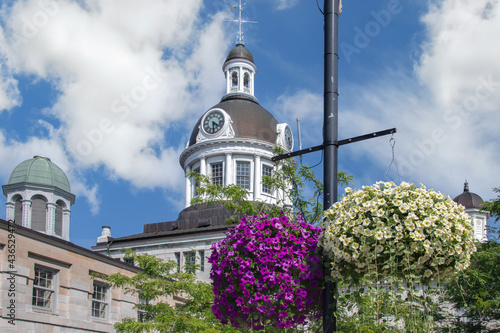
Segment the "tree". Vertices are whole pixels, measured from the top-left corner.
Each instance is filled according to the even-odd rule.
[[[127,318],[120,322],[115,324],[115,329],[119,332],[205,332],[209,333],[224,332],[232,333],[238,331],[228,326],[222,325],[214,316],[211,308],[214,300],[211,284],[197,281],[194,273],[185,273],[193,268],[178,271],[177,263],[172,261],[165,262],[161,259],[148,255],[139,255],[128,249],[126,258],[133,259],[135,264],[143,270],[142,272],[130,277],[117,273],[108,276],[100,275],[95,276],[106,281],[113,286],[122,288],[128,293],[139,296],[142,301],[136,308],[141,315],[137,318]],[[173,306],[168,303],[167,298],[182,297],[183,302]]]
[[[457,313],[452,320],[454,327],[453,332],[500,332],[500,244],[495,236],[495,231],[490,229],[490,241],[483,243],[477,245],[477,252],[471,256],[471,266],[452,280],[445,287],[447,295],[444,299],[452,304]],[[498,236],[498,229],[496,233]]]
[[[483,210],[490,211],[492,217],[496,217],[495,218],[497,222],[500,218],[500,187],[496,187],[498,188],[493,188],[493,191],[499,194],[496,199],[493,199],[489,201],[485,202],[482,208]]]

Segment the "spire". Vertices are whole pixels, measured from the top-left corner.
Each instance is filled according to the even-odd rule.
[[[238,9],[239,13],[239,15],[238,19],[232,20],[226,20],[230,22],[235,22],[239,24],[239,29],[236,38],[236,45],[244,45],[244,37],[242,29],[242,24],[245,23],[259,23],[255,21],[250,21],[242,19],[242,13],[243,9],[241,0],[239,0],[239,5],[234,5],[230,8],[233,9]]]
[[[469,185],[467,180],[465,180],[464,187],[464,193],[467,192],[468,194],[469,190]]]

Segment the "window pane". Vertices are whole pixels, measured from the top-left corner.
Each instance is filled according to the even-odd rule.
[[[52,309],[52,300],[54,292],[54,272],[50,270],[39,267],[35,267],[34,272],[33,292],[32,297],[32,305],[38,307],[48,309]]]
[[[195,271],[195,261],[196,257],[195,252],[186,252],[185,254],[184,252],[185,260],[185,271],[188,273],[194,273]]]
[[[273,168],[267,165],[262,165],[262,177],[267,176],[271,177]],[[267,185],[263,183],[262,186],[262,192],[264,193],[271,194],[271,188]]]
[[[236,174],[236,185],[240,186],[243,188],[250,190],[250,162],[237,162],[236,167],[237,167]]]
[[[33,293],[32,305],[39,307],[48,308],[50,309],[52,304],[51,301],[53,292],[51,291],[39,289],[35,289],[34,288]]]
[[[92,304],[92,316],[98,318],[105,318],[106,314],[106,303],[102,303],[95,301],[93,301]]]
[[[106,299],[107,287],[106,287],[103,285],[94,284],[93,300],[94,299],[102,301],[106,301]]]
[[[200,250],[199,252],[200,260],[200,271],[204,272],[205,264],[205,252],[204,250]]]
[[[92,306],[91,312],[93,317],[98,318],[106,318],[107,305],[107,300],[108,286],[94,281],[93,287]]]
[[[213,163],[215,164],[211,164],[212,178],[212,180],[213,184],[223,186],[223,164],[221,163]]]

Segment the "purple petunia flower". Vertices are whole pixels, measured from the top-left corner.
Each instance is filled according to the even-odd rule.
[[[319,268],[319,256],[316,252],[320,229],[305,223],[299,215],[294,221],[285,216],[271,217],[261,215],[244,217],[237,226],[228,230],[226,238],[212,246],[212,253],[208,261],[212,264],[211,277],[213,281],[214,302],[213,313],[223,323],[230,323],[236,328],[249,328],[258,329],[263,321],[274,327],[286,328],[296,324],[304,324],[307,320],[318,317],[321,293],[320,282],[316,275],[322,274]]]

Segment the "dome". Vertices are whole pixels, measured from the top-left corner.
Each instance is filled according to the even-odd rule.
[[[241,44],[237,44],[228,54],[225,62],[227,62],[234,59],[244,59],[249,61],[253,63],[254,61],[252,53]]]
[[[210,109],[217,108],[224,110],[231,118],[233,127],[235,134],[234,138],[243,139],[250,139],[276,144],[277,132],[276,134],[278,121],[272,114],[261,106],[255,99],[249,96],[244,96],[236,94],[229,94],[224,97],[219,104]],[[203,116],[198,121],[195,126],[190,137],[189,146],[196,144],[196,139],[200,130],[200,126]]]
[[[40,156],[34,156],[34,157],[19,164],[13,171],[7,184],[28,183],[53,186],[70,193],[70,185],[67,177],[63,171],[48,158]]]
[[[469,192],[469,186],[467,180],[464,185],[464,192],[458,196],[453,199],[457,204],[461,204],[463,206],[467,209],[470,208],[474,208],[481,209],[484,203],[483,199],[478,195],[474,193]]]

